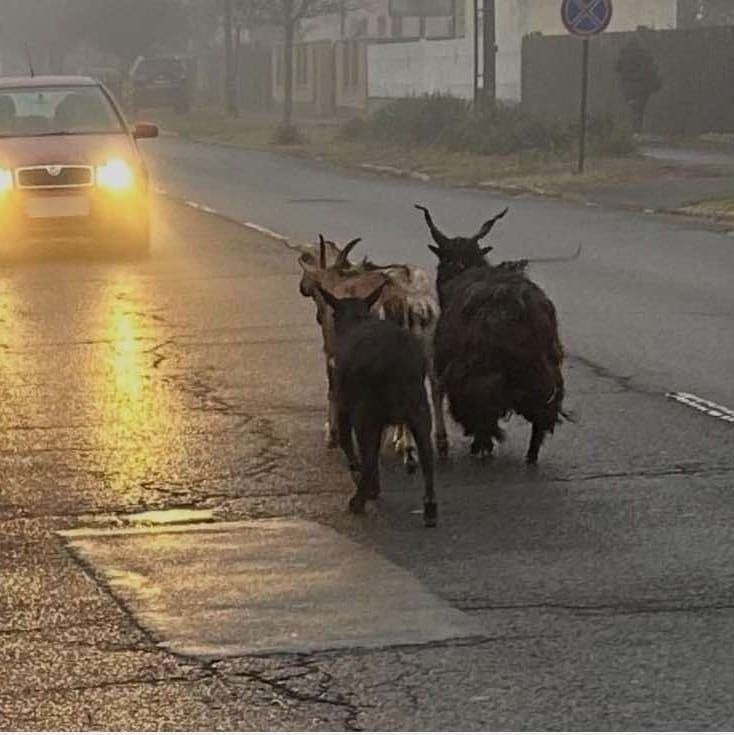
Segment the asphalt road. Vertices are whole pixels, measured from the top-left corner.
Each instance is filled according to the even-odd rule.
[[[505,199],[486,193],[346,175],[327,166],[270,154],[193,144],[168,136],[146,147],[161,185],[173,195],[208,206],[237,220],[257,223],[297,241],[314,242],[319,231],[343,241],[359,236],[366,238],[362,249],[376,260],[433,265],[435,260],[426,247],[430,237],[413,203],[429,205],[443,230],[461,235],[476,232],[482,221],[508,205],[512,213],[496,229],[492,239],[498,259],[573,253],[579,244],[583,244],[583,259],[571,265],[536,266],[534,273],[552,294],[561,314],[565,340],[572,353],[645,390],[689,392],[734,408],[734,339],[731,326],[734,313],[734,247],[729,236],[658,217],[530,199]]]
[[[522,464],[528,427],[513,421],[507,443],[492,462],[472,461],[462,438],[452,431],[452,460],[438,469],[441,527],[430,533],[419,524],[420,485],[385,457],[385,496],[368,517],[356,519],[344,513],[350,485],[341,457],[322,446],[324,383],[319,337],[310,304],[297,295],[298,270],[293,253],[264,236],[171,201],[158,200],[153,257],[145,262],[90,255],[31,255],[0,266],[0,727],[4,729],[731,729],[734,725],[733,511],[734,443],[732,425],[666,398],[666,390],[687,390],[731,405],[731,240],[664,220],[528,200],[511,201],[513,216],[498,232],[495,245],[502,256],[567,252],[583,239],[586,256],[576,264],[538,268],[538,276],[558,303],[570,356],[567,372],[569,403],[580,422],[559,428],[533,473]],[[317,522],[406,571],[436,597],[468,615],[481,632],[463,640],[265,657],[233,656],[207,662],[171,654],[95,568],[70,556],[57,531],[125,526],[127,513],[170,508],[205,510],[221,521],[289,517]],[[160,184],[168,191],[303,239],[323,229],[337,238],[365,234],[374,257],[424,259],[425,234],[410,207],[415,199],[431,205],[446,228],[468,230],[504,203],[487,195],[348,178],[317,166],[163,140],[152,152]],[[154,534],[147,551],[153,560],[166,549]],[[346,199],[343,204],[288,203],[313,198]],[[189,563],[175,572],[190,587]]]

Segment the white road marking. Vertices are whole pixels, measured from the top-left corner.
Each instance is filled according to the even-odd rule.
[[[278,241],[292,249],[300,251],[305,245],[294,244],[287,236],[253,222],[244,221],[239,223],[242,226],[267,236]],[[190,200],[182,200],[185,205],[198,211],[202,211],[211,215],[221,216],[218,211],[206,205]],[[161,189],[158,193],[165,193]]]
[[[713,418],[729,423],[734,424],[734,410],[695,395],[690,393],[684,393],[672,392],[665,395],[667,397],[689,407],[706,414]]]
[[[288,239],[283,235],[265,227],[252,222],[242,222],[244,226],[266,235],[274,239],[287,242]]]

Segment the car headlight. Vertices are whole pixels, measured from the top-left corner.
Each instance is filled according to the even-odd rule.
[[[0,168],[0,195],[5,193],[13,188],[13,174],[11,170],[4,169]]]
[[[97,167],[96,174],[96,178],[98,186],[115,191],[120,191],[127,190],[133,187],[135,182],[134,174],[131,167],[124,161],[120,159],[114,159],[109,161],[105,164]]]

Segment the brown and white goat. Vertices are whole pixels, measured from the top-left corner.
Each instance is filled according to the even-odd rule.
[[[417,338],[426,357],[436,431],[436,442],[439,456],[447,456],[448,444],[444,415],[444,399],[433,368],[433,354],[434,332],[438,319],[439,311],[434,282],[426,270],[408,265],[377,266],[366,260],[359,264],[352,264],[348,256],[361,239],[353,240],[342,249],[321,237],[318,251],[311,249],[304,251],[298,260],[304,272],[300,284],[300,291],[303,296],[312,298],[316,305],[318,322],[321,326],[329,389],[328,397],[327,442],[330,447],[338,446],[338,429],[334,388],[335,372],[335,342],[333,314],[318,290],[317,285],[338,297],[364,298],[382,282],[388,280],[374,309],[379,315],[403,327]],[[409,471],[415,471],[417,449],[413,438],[404,426],[396,426],[393,438],[394,449],[402,455]]]

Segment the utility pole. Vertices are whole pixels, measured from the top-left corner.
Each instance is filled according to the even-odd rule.
[[[223,19],[224,41],[225,63],[225,80],[224,84],[225,104],[225,108],[229,116],[235,118],[238,116],[236,71],[235,66],[235,56],[233,32],[233,17],[234,13],[233,0],[223,0]]]
[[[496,16],[495,0],[474,0],[474,102],[476,110],[483,105],[490,109],[494,108],[496,101]],[[480,72],[480,36],[481,38],[481,55],[482,59]],[[480,86],[480,76],[482,81]]]
[[[485,107],[493,109],[496,103],[496,17],[495,0],[484,0],[483,25],[483,93]]]

